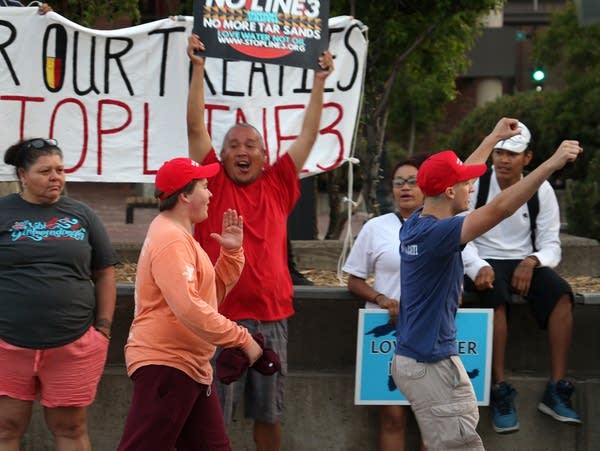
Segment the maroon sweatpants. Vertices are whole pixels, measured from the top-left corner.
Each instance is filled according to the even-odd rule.
[[[138,369],[132,374],[133,388],[133,397],[121,440],[117,450],[122,451],[171,450],[175,448],[179,451],[186,450],[203,451],[230,451],[231,449],[224,423],[222,411],[214,385],[209,386],[197,383],[182,371],[168,366],[149,365]]]

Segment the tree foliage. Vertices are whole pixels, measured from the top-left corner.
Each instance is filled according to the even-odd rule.
[[[569,180],[566,186],[567,190],[566,203],[568,223],[568,232],[575,235],[584,236],[600,240],[600,152],[596,152],[589,164],[587,177],[582,180]]]
[[[585,153],[578,159],[574,173],[574,181],[568,184],[567,199],[568,232],[600,239],[600,135],[600,61],[600,24],[584,27],[578,25],[574,4],[571,0],[564,9],[553,14],[550,27],[540,35],[535,47],[535,55],[545,66],[561,70],[566,86],[560,91],[555,116],[546,123],[556,133],[579,140]]]
[[[530,146],[534,153],[534,157],[531,164],[533,168],[547,158],[554,152],[561,139],[554,131],[545,127],[549,120],[556,114],[559,103],[559,93],[555,91],[528,91],[510,95],[505,95],[494,101],[472,111],[464,118],[459,127],[455,128],[451,134],[440,140],[440,146],[451,148],[464,159],[476,148],[501,117],[516,117],[528,126],[532,135]]]
[[[361,122],[361,139],[356,147],[356,155],[361,162],[359,167],[362,195],[369,213],[375,215],[379,213],[377,189],[380,178],[381,157],[386,140],[400,142],[404,140],[409,152],[416,132],[426,130],[438,118],[442,108],[456,96],[455,78],[466,70],[468,64],[467,51],[473,44],[481,25],[481,18],[503,2],[499,0],[423,0],[416,2],[401,0],[384,0],[379,2],[331,0],[331,16],[351,14],[369,27],[369,43]],[[331,205],[332,209],[340,207]]]
[[[600,58],[600,25],[578,27],[575,9],[571,2],[566,7],[554,13],[549,27],[536,35],[534,42],[534,58],[548,68],[562,73],[564,85],[557,90],[531,91],[503,96],[495,101],[473,111],[464,119],[460,126],[444,139],[443,144],[455,149],[464,158],[476,147],[501,116],[516,117],[523,121],[532,132],[533,168],[550,156],[564,139],[577,139],[585,152],[573,163],[551,177],[554,185],[567,185],[566,207],[569,232],[600,239],[600,196],[599,192],[600,176],[600,115]]]
[[[535,58],[547,67],[554,68],[562,68],[562,75],[568,86],[584,83],[590,81],[600,82],[600,74],[598,70],[600,63],[600,24],[584,27],[578,25],[575,7],[572,0],[569,0],[563,9],[556,11],[552,16],[550,26],[536,36],[534,52]]]
[[[534,51],[537,59],[547,67],[560,70],[565,83],[564,87],[560,90],[551,116],[545,115],[545,125],[556,140],[568,138],[579,140],[585,152],[577,163],[577,178],[586,178],[589,162],[600,149],[600,108],[600,52],[600,24],[586,27],[579,27],[573,2],[569,2],[565,8],[554,13],[549,28],[537,36]]]
[[[48,2],[53,8],[58,13],[72,21],[84,26],[93,27],[96,25],[98,19],[104,19],[110,22],[117,19],[129,18],[131,24],[137,24],[140,20],[139,1],[135,0],[57,0]]]

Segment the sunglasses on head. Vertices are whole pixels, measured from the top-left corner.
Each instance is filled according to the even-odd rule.
[[[51,139],[38,138],[27,141],[24,145],[27,149],[31,148],[40,149],[47,147],[57,147],[58,143],[56,139]]]
[[[412,176],[411,176],[407,178],[406,179],[401,177],[395,177],[392,182],[394,186],[402,187],[405,183],[412,187],[416,186],[417,182],[416,177]]]

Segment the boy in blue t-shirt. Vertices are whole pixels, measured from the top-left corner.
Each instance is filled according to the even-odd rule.
[[[564,141],[553,155],[521,181],[505,190],[489,203],[465,216],[455,216],[468,210],[473,181],[487,170],[485,162],[497,142],[520,133],[517,119],[502,118],[464,165],[452,150],[435,153],[420,166],[416,182],[425,195],[424,206],[407,220],[400,232],[401,276],[401,299],[397,327],[397,345],[392,367],[392,374],[396,384],[410,402],[419,426],[425,446],[429,449],[464,449],[483,450],[483,444],[476,430],[479,416],[475,395],[468,376],[458,356],[455,319],[462,287],[463,271],[461,251],[465,244],[493,227],[526,202],[549,176],[568,162],[574,161],[582,150],[577,141]]]

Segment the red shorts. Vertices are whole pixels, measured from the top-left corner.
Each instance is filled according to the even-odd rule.
[[[44,407],[80,407],[92,404],[96,394],[97,386],[104,369],[109,343],[108,339],[91,326],[86,333],[74,342],[58,347],[46,349],[32,349],[14,346],[0,339],[0,395],[5,395],[17,400],[32,401],[38,399]]]

